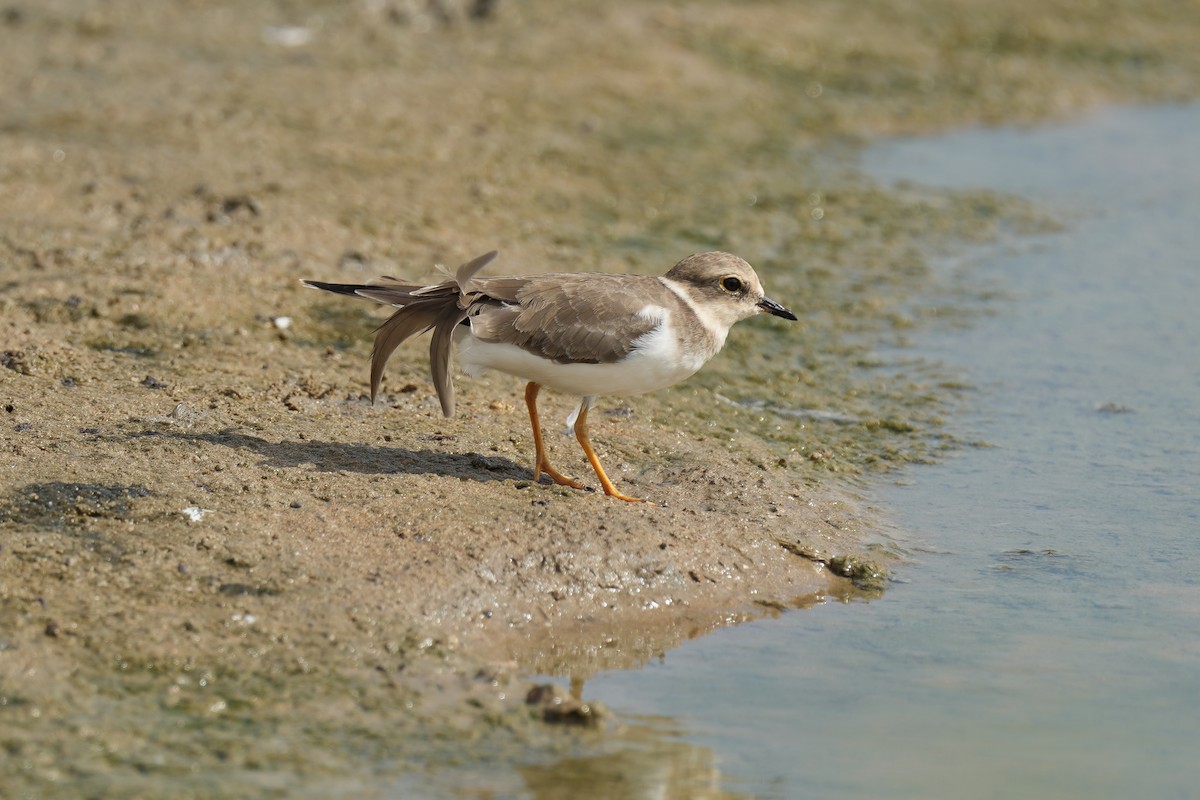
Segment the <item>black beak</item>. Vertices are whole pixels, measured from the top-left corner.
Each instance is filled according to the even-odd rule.
[[[769,298],[764,297],[756,304],[761,313],[767,313],[789,320],[795,321],[798,319],[794,313]]]

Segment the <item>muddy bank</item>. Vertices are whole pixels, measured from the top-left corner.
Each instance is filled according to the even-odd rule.
[[[1119,3],[1067,11],[1032,3],[985,11],[959,3],[924,3],[920,16],[888,3],[824,6],[611,3],[566,13],[554,4],[62,3],[12,4],[1,19],[6,87],[0,102],[0,692],[6,784],[28,792],[148,793],[184,786],[197,797],[384,785],[444,761],[509,764],[607,746],[593,734],[545,729],[520,677],[534,670],[577,675],[639,663],[722,623],[862,591],[825,565],[887,561],[865,547],[876,522],[852,495],[861,476],[937,454],[938,422],[961,387],[931,366],[879,364],[872,348],[901,337],[930,310],[913,299],[936,289],[923,256],[932,248],[1049,224],[1016,200],[980,193],[884,192],[860,180],[845,157],[861,137],[1069,114],[1094,103],[1187,96],[1197,83],[1196,20],[1177,7]],[[530,481],[531,446],[517,380],[458,380],[459,416],[441,418],[419,342],[396,353],[375,407],[366,400],[366,360],[377,311],[299,288],[298,277],[356,281],[383,273],[420,279],[494,247],[502,251],[492,273],[576,269],[660,273],[686,253],[721,247],[746,257],[801,324],[757,320],[735,327],[726,351],[693,380],[672,390],[596,408],[592,433],[620,487],[660,504],[634,506]],[[572,439],[550,435],[555,463],[588,482],[591,476]],[[565,417],[571,400],[546,396],[547,420]]]

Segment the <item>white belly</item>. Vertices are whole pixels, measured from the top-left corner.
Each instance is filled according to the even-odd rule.
[[[678,383],[698,371],[706,359],[682,355],[674,333],[662,325],[641,338],[636,349],[622,362],[602,364],[575,363],[559,364],[536,356],[514,345],[482,342],[474,338],[465,327],[456,332],[460,363],[468,375],[476,375],[487,369],[493,369],[538,383],[553,390],[576,396],[614,395],[619,396],[646,393]]]

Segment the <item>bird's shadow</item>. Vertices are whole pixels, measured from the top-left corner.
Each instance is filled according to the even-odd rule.
[[[253,452],[263,457],[265,465],[283,468],[293,468],[310,465],[323,472],[350,472],[387,475],[403,474],[438,475],[478,481],[532,480],[530,467],[500,456],[486,456],[476,453],[458,453],[426,449],[414,450],[398,446],[381,447],[357,443],[336,443],[311,440],[271,442],[257,436],[230,430],[211,433],[151,432],[144,434],[219,445],[233,449]]]

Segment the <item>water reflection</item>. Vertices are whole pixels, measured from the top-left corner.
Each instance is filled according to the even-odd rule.
[[[717,630],[765,618],[776,618],[786,611],[812,608],[832,603],[842,604],[868,601],[883,596],[889,578],[872,560],[849,556],[834,556],[825,563],[817,553],[804,553],[804,557],[823,562],[835,574],[840,574],[847,579],[832,582],[828,591],[802,594],[781,600],[763,600],[730,610],[719,617],[704,610],[693,616],[679,613],[657,617],[641,625],[624,621],[619,626],[603,627],[598,623],[573,627],[556,626],[524,635],[513,643],[513,658],[531,673],[571,682],[571,695],[582,699],[584,681],[597,674],[615,670],[636,669],[661,662],[667,652],[689,641],[710,635]],[[881,560],[893,560],[902,554],[891,548],[881,554]]]
[[[615,750],[603,754],[568,757],[548,765],[527,766],[519,769],[527,790],[535,800],[576,800],[581,797],[621,800],[728,800],[744,796],[724,790],[713,752],[708,748],[692,744],[681,738],[678,726],[670,720],[630,717],[627,728],[616,738]]]

